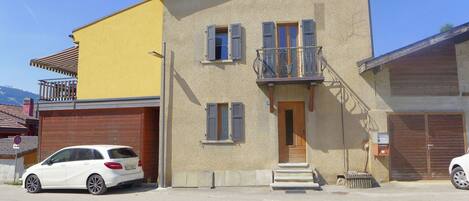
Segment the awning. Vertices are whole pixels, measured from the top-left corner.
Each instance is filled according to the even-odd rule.
[[[76,77],[77,73],[78,59],[78,45],[73,47],[69,48],[58,53],[54,54],[41,58],[32,59],[29,64],[32,66],[42,68],[51,71],[63,74],[68,76],[72,76]]]

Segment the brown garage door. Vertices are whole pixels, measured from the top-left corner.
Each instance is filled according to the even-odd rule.
[[[463,116],[460,114],[394,114],[389,116],[389,129],[391,137],[391,179],[396,180],[442,179],[448,179],[448,174],[447,169],[452,158],[464,154],[464,129]]]
[[[158,140],[158,109],[154,108],[123,108],[119,109],[104,109],[82,110],[44,111],[40,111],[40,156],[41,160],[58,150],[64,147],[68,146],[92,144],[114,144],[132,146],[140,157],[142,162],[145,178],[152,181],[156,181],[157,176]]]

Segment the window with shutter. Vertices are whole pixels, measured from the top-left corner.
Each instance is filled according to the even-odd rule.
[[[215,25],[211,25],[207,27],[207,60],[212,61],[216,60],[216,29]]]
[[[264,77],[274,77],[276,73],[276,65],[275,50],[271,48],[275,48],[275,23],[273,22],[263,22],[262,26],[263,36],[263,48],[265,48],[264,53],[264,58],[263,69]]]
[[[218,115],[217,108],[217,104],[213,103],[209,103],[208,102],[206,111],[207,113],[207,135],[206,133],[207,140],[217,140],[218,121],[217,119]]]
[[[231,58],[234,60],[240,60],[242,56],[242,31],[241,24],[237,23],[239,24],[232,24],[230,25],[231,35]]]
[[[303,52],[304,72],[305,76],[309,76],[313,75],[316,71],[316,33],[315,24],[314,20],[310,19],[305,19],[307,20],[302,20],[303,44],[303,48],[304,48]]]
[[[244,107],[243,103],[237,102],[233,102],[232,105],[231,117],[232,125],[232,137],[233,141],[243,141],[244,139]]]

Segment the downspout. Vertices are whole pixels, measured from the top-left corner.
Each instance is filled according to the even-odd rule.
[[[166,187],[165,177],[166,167],[166,163],[165,165],[166,160],[165,145],[166,147],[165,138],[166,140],[165,123],[165,97],[166,99],[165,93],[166,61],[166,42],[163,42],[163,59],[161,71],[161,92],[160,101],[159,124],[159,145],[158,168],[158,187],[162,187],[162,188]]]
[[[341,129],[342,137],[343,151],[344,169],[346,173],[349,171],[348,164],[347,160],[348,160],[346,145],[345,133],[344,122],[344,87],[341,81],[339,81],[341,88],[340,86],[341,100],[341,105],[340,109],[341,115]]]

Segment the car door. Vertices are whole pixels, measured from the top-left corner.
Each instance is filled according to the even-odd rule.
[[[67,169],[68,164],[67,164],[70,160],[72,149],[65,149],[56,153],[44,162],[41,165],[36,172],[36,173],[39,178],[41,182],[42,187],[45,188],[51,187],[56,188],[66,187],[66,183]]]
[[[96,165],[100,159],[104,159],[97,151],[93,149],[83,148],[78,148],[73,150],[72,155],[72,160],[69,165],[67,176],[67,182],[69,187],[74,188],[86,188],[86,181],[89,175],[93,173],[98,173],[98,168],[97,170]]]

